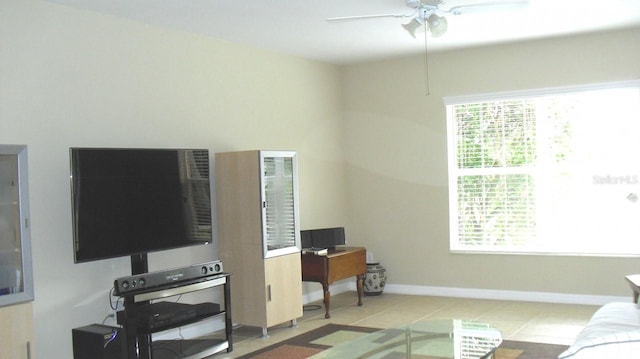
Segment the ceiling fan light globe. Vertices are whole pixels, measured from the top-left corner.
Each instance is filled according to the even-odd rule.
[[[429,24],[429,29],[433,37],[439,37],[445,34],[448,28],[448,24],[446,18],[432,14],[427,20],[428,26]]]
[[[416,36],[416,32],[423,24],[416,18],[405,24],[403,24],[402,26],[414,39]]]

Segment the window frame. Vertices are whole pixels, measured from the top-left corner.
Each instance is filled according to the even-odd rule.
[[[640,253],[634,254],[584,253],[578,250],[572,251],[553,251],[546,247],[538,247],[530,246],[516,249],[507,247],[491,246],[482,246],[474,247],[460,243],[458,233],[458,193],[457,189],[458,173],[456,131],[456,120],[453,115],[453,106],[457,105],[475,103],[528,99],[573,93],[608,90],[631,88],[640,90],[640,80],[623,81],[558,87],[489,93],[444,97],[443,101],[446,109],[447,149],[448,192],[449,220],[449,249],[451,253],[490,254],[553,255],[589,256],[608,257],[640,257]]]

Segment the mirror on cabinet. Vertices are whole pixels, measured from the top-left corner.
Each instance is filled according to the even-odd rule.
[[[31,258],[29,212],[27,162],[27,146],[21,145],[0,145],[0,307],[34,300]]]

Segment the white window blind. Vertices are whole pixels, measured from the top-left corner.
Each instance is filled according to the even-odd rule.
[[[266,204],[266,223],[267,245],[269,250],[295,246],[296,235],[295,230],[295,210],[293,157],[264,157],[264,172]]]
[[[180,167],[184,173],[181,173],[181,179],[184,191],[184,198],[185,216],[188,216],[187,220],[190,224],[189,233],[190,239],[207,239],[211,238],[212,232],[212,220],[210,203],[209,172],[209,158],[208,151],[204,150],[193,150],[191,151],[185,151],[179,161],[184,162]]]
[[[451,249],[464,251],[560,253],[608,255],[640,255],[640,189],[640,109],[640,84],[627,83],[584,89],[565,89],[513,94],[493,95],[489,97],[447,99],[449,134],[449,170]]]

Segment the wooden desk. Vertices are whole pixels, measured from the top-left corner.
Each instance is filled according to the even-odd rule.
[[[318,282],[322,284],[324,294],[325,318],[330,318],[330,298],[329,285],[338,280],[356,276],[357,280],[358,306],[362,306],[363,280],[367,270],[366,263],[366,249],[363,247],[337,247],[334,249],[330,249],[326,256],[319,256],[311,254],[301,254],[302,274],[302,281]]]

